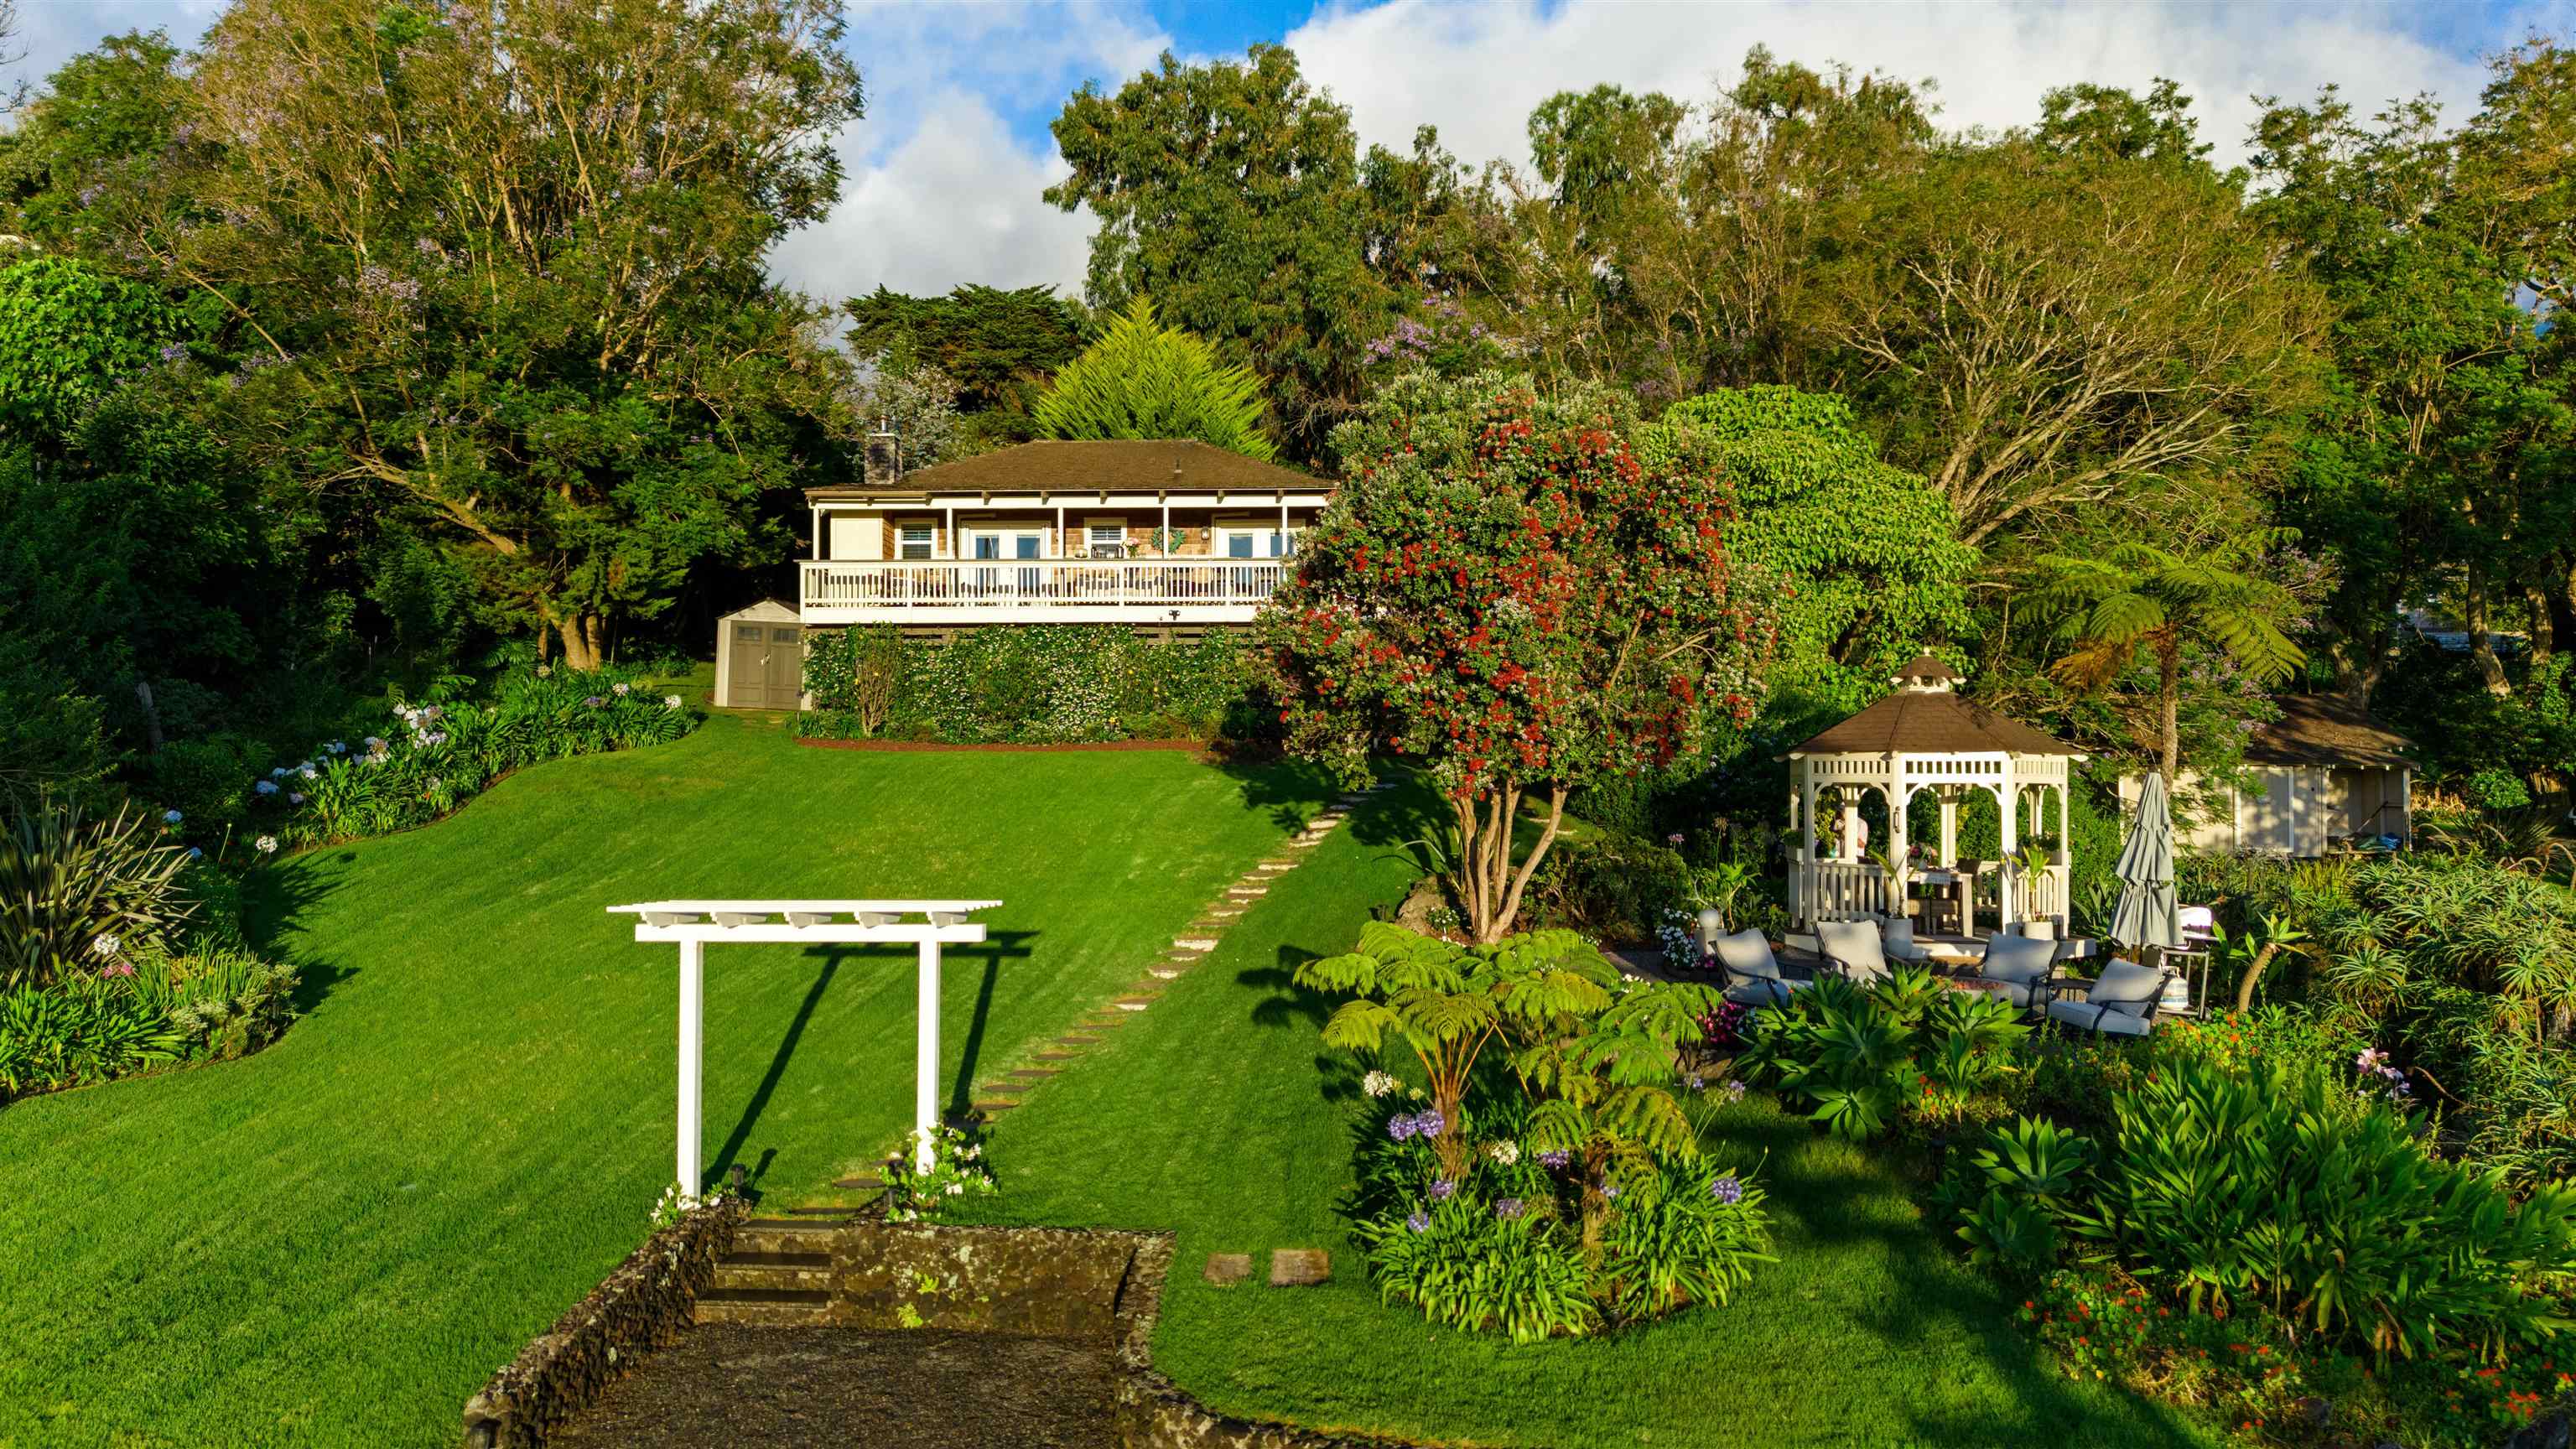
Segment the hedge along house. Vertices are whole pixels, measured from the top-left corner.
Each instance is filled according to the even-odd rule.
[[[960,627],[1040,623],[1126,624],[1166,630],[1245,625],[1284,581],[1287,558],[1332,495],[1326,481],[1192,440],[1036,441],[906,474],[893,437],[880,433],[869,440],[859,481],[807,491],[813,519],[813,557],[800,566],[799,614],[806,628],[885,623],[943,634]]]
[[[2288,696],[2277,699],[2281,718],[2257,729],[2248,739],[2244,762],[2258,789],[2245,791],[2231,784],[2217,793],[2215,819],[2176,819],[2176,845],[2201,852],[2317,858],[2338,850],[2366,846],[2389,848],[2411,844],[2412,743],[2349,700],[2337,696]],[[2143,774],[2126,774],[2119,783],[2123,809],[2133,809],[2143,784]],[[2188,792],[2202,785],[2198,773],[2185,768],[2176,784]]]

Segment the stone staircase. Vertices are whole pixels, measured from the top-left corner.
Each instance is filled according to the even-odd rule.
[[[718,1259],[712,1284],[697,1299],[696,1322],[769,1326],[812,1326],[829,1321],[834,1265],[830,1250],[838,1228],[864,1213],[885,1190],[880,1177],[859,1174],[833,1183],[832,1200],[788,1209],[783,1215],[751,1219],[742,1225],[731,1250]],[[1381,783],[1370,790],[1342,794],[1282,846],[1220,892],[1146,968],[1144,976],[1105,1004],[1086,1012],[1075,1026],[1033,1054],[1032,1062],[975,1085],[971,1105],[989,1120],[1016,1109],[1030,1093],[1110,1039],[1110,1034],[1156,1004],[1166,986],[1214,952],[1234,922],[1347,820],[1350,809],[1391,784]]]

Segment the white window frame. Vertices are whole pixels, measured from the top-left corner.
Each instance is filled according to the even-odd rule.
[[[894,555],[898,561],[927,561],[933,559],[936,553],[937,524],[928,522],[900,522],[895,525],[896,536]],[[911,551],[916,547],[921,551],[917,555]]]
[[[1293,555],[1305,526],[1293,522],[1284,532],[1276,518],[1249,518],[1218,521],[1215,525],[1211,551],[1215,556],[1243,561],[1275,561]],[[1251,538],[1254,552],[1248,555],[1232,554],[1233,541],[1238,535]]]
[[[1120,517],[1093,517],[1086,520],[1083,526],[1083,541],[1086,554],[1105,544],[1116,546],[1123,550],[1130,547],[1127,519]]]

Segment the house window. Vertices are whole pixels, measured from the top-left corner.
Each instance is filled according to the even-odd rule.
[[[1123,555],[1127,541],[1127,529],[1123,519],[1092,520],[1087,524],[1086,535],[1088,550],[1093,557],[1113,557]]]
[[[902,560],[928,560],[934,557],[935,526],[927,523],[906,523],[899,526],[897,557]]]
[[[1294,553],[1300,529],[1282,530],[1273,525],[1246,524],[1220,525],[1218,532],[1219,551],[1229,557],[1241,559],[1266,559],[1286,557]]]

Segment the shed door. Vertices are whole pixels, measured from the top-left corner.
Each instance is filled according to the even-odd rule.
[[[767,708],[771,706],[767,685],[767,627],[756,623],[734,624],[729,666],[730,676],[729,698],[731,706],[739,708]]]
[[[801,693],[801,632],[798,628],[773,626],[769,630],[769,644],[766,652],[765,679],[768,707],[776,709],[794,709],[799,706]]]

